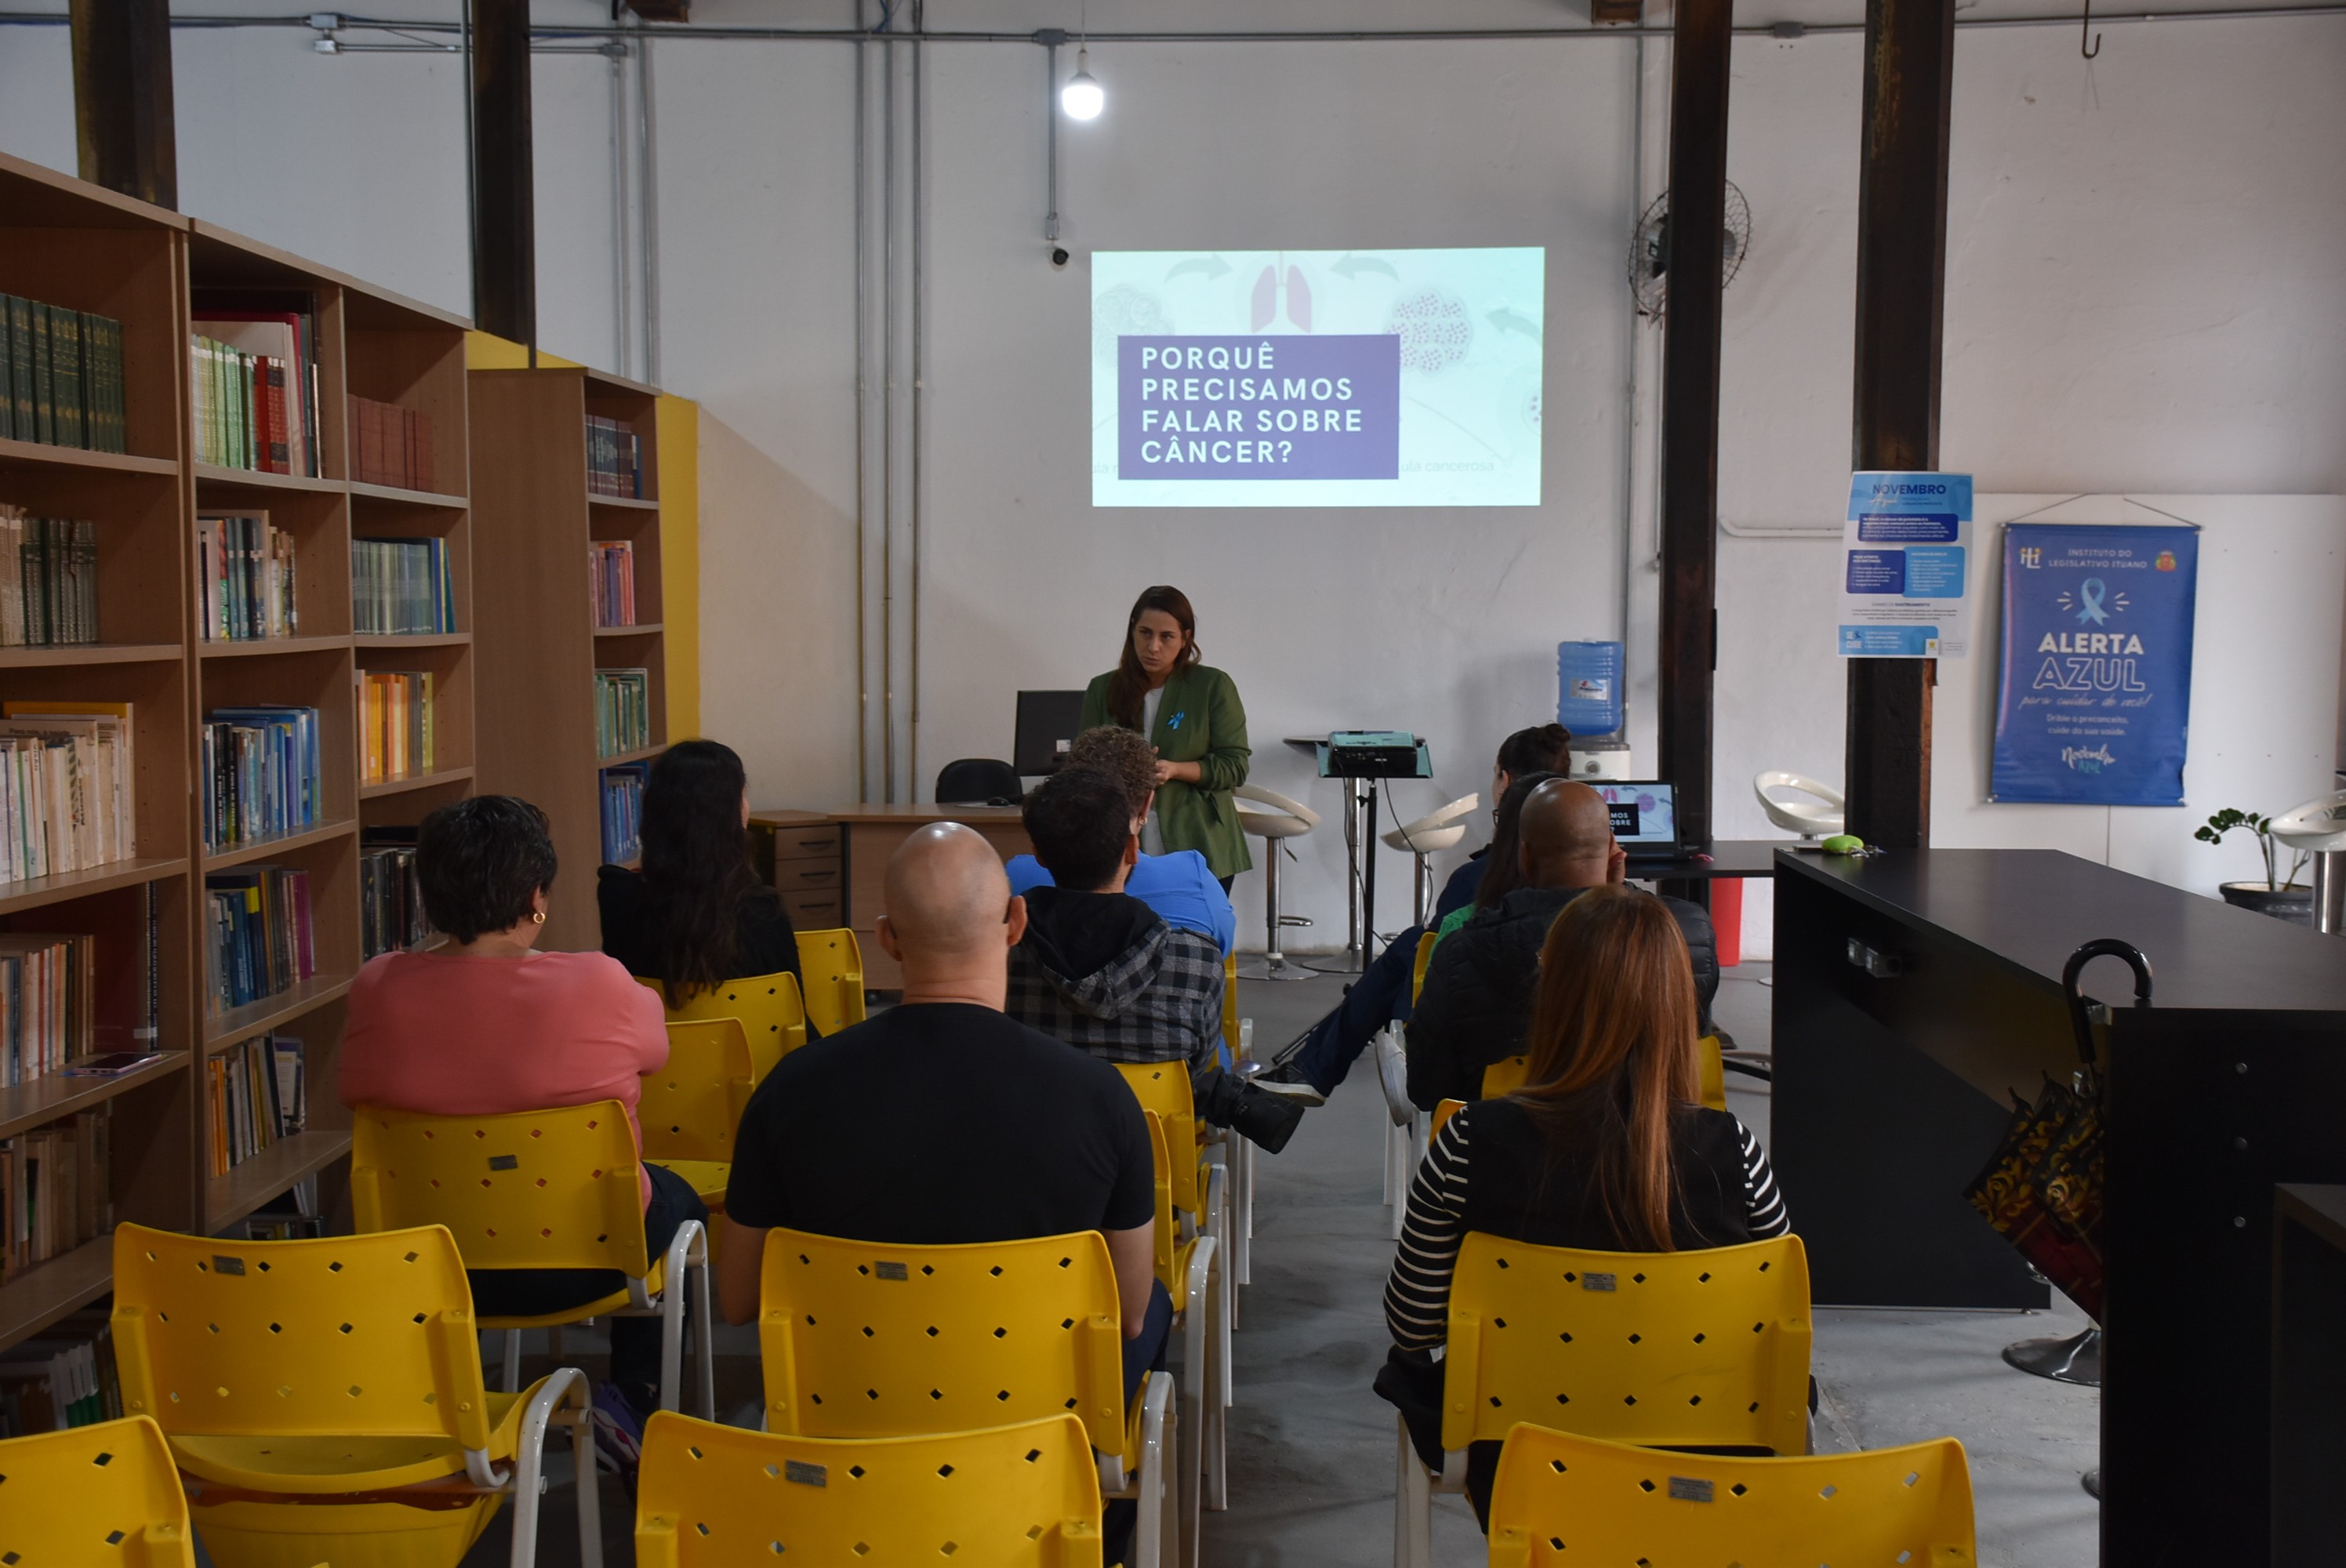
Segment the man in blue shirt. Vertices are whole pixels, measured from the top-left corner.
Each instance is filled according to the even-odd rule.
[[[1127,878],[1123,891],[1148,905],[1169,926],[1211,938],[1226,959],[1233,950],[1236,932],[1235,915],[1229,901],[1200,852],[1187,850],[1161,855],[1141,854]],[[1121,783],[1130,802],[1136,825],[1146,821],[1155,789],[1156,755],[1146,738],[1136,731],[1112,725],[1087,729],[1075,738],[1062,766],[1103,773]],[[1011,858],[1006,867],[1014,895],[1023,896],[1033,888],[1055,885],[1052,875],[1030,854]]]

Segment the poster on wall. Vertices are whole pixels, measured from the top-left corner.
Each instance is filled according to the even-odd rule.
[[[1540,502],[1545,250],[1541,247],[1257,251],[1097,251],[1092,255],[1092,496],[1095,506],[1534,506]]]
[[[1967,590],[1973,546],[1973,481],[1969,473],[1862,471],[1851,475],[1841,557],[1842,590],[1836,644],[1841,656],[1861,657],[1959,658],[1968,657],[1972,605]]]
[[[2198,531],[2195,526],[2013,524],[2004,537],[2002,660],[1990,794],[1996,801],[2116,805],[2181,805],[2187,749]]]

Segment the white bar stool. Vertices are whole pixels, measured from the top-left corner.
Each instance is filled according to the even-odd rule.
[[[1841,792],[1796,773],[1770,769],[1758,772],[1752,784],[1759,802],[1773,824],[1809,840],[1844,832],[1846,803]],[[1788,800],[1770,794],[1771,790],[1786,790],[1810,799]]]
[[[1464,839],[1467,826],[1465,820],[1480,808],[1479,792],[1454,800],[1435,811],[1383,833],[1381,840],[1386,846],[1413,855],[1413,922],[1422,927],[1429,926],[1434,900],[1428,858],[1431,854],[1454,848]]]
[[[1241,965],[1237,973],[1250,980],[1300,981],[1313,979],[1316,972],[1288,960],[1280,949],[1282,926],[1310,926],[1309,917],[1284,916],[1280,911],[1279,868],[1286,840],[1308,833],[1319,825],[1319,816],[1307,806],[1265,788],[1247,783],[1233,791],[1242,831],[1263,839],[1267,942],[1263,961]]]

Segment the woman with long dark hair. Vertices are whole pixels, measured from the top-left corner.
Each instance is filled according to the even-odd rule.
[[[1244,709],[1230,676],[1199,662],[1194,610],[1179,588],[1160,585],[1146,589],[1133,605],[1117,667],[1091,680],[1084,699],[1081,728],[1113,724],[1142,733],[1158,753],[1156,802],[1143,829],[1142,850],[1151,855],[1198,850],[1226,892],[1236,875],[1252,865],[1230,792],[1247,780],[1250,753]]]
[[[1512,779],[1499,802],[1494,818],[1494,834],[1472,901],[1444,917],[1436,927],[1437,938],[1448,935],[1479,911],[1498,907],[1509,893],[1527,884],[1521,856],[1520,822],[1524,803],[1541,784],[1565,776],[1553,771],[1532,771]]]
[[[1421,1164],[1408,1196],[1403,1236],[1383,1298],[1395,1350],[1376,1386],[1403,1410],[1421,1454],[1439,1451],[1440,1368],[1423,1354],[1443,1343],[1458,1245],[1469,1230],[1530,1244],[1610,1251],[1668,1251],[1728,1246],[1784,1234],[1790,1223],[1763,1151],[1736,1116],[1700,1105],[1696,1056],[1699,1013],[1688,949],[1675,918],[1658,897],[1609,885],[1581,892],[1555,919],[1542,950],[1525,1086],[1506,1097],[1467,1105],[1444,1124]],[[1498,1444],[1469,1451],[1468,1491],[1484,1516]]]
[[[750,858],[745,769],[737,753],[719,741],[694,738],[670,746],[650,768],[643,793],[640,871],[608,864],[600,869],[597,889],[605,952],[639,978],[658,982],[671,1007],[733,979],[801,971],[795,934],[779,893],[760,879]]]

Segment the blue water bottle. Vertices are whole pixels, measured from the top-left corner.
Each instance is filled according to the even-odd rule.
[[[1624,644],[1615,641],[1568,641],[1558,644],[1557,661],[1559,686],[1557,721],[1577,737],[1609,735],[1621,731],[1625,722],[1623,690]]]

